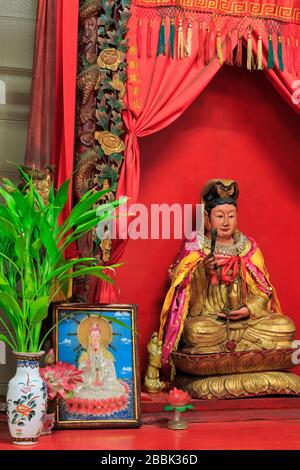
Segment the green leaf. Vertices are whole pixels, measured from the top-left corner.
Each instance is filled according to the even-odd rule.
[[[6,289],[7,287],[8,289],[10,285],[6,277],[5,276],[0,274],[0,290],[2,291]]]
[[[180,412],[185,412],[187,408],[187,405],[179,407],[175,407],[177,411],[178,410]]]
[[[8,209],[3,205],[0,205],[0,217],[1,217],[9,222],[12,222],[17,229],[21,228],[20,227],[20,221],[17,214],[16,214],[14,210],[13,212]]]
[[[30,317],[32,325],[36,325],[41,322],[46,318],[48,314],[48,310],[49,300],[48,296],[43,296],[31,303],[30,310]]]
[[[192,409],[190,410],[194,409],[194,406],[190,404],[189,404],[184,407],[187,409]]]
[[[23,318],[22,312],[19,305],[13,296],[6,292],[0,292],[0,307],[11,323],[15,330],[16,332],[22,322],[22,316]]]
[[[68,200],[68,196],[70,181],[70,179],[68,179],[61,185],[57,192],[55,200],[55,205],[58,209],[57,214],[58,215],[66,204],[67,200]]]
[[[89,267],[77,270],[67,275],[63,276],[61,276],[61,279],[65,279],[67,277],[72,278],[79,277],[85,275],[92,275],[104,280],[114,285],[115,281],[101,271],[103,271],[103,266],[97,266],[93,267]]]
[[[64,234],[75,225],[77,224],[78,218],[84,214],[92,208],[94,204],[96,204],[100,198],[105,195],[109,191],[105,190],[103,191],[95,192],[91,194],[91,191],[86,193],[80,200],[73,208],[69,216],[66,220],[63,225],[63,229],[61,233]]]
[[[79,258],[81,259],[77,259],[65,262],[65,261],[60,264],[56,269],[51,271],[47,277],[46,276],[45,281],[46,283],[50,281],[55,278],[57,278],[68,272],[73,266],[79,263],[89,262],[94,263],[98,261],[94,258]]]
[[[111,128],[111,130],[112,134],[113,134],[120,137],[124,132],[123,126],[121,125],[116,126],[112,125]]]
[[[16,203],[14,199],[11,194],[4,189],[5,188],[0,187],[0,195],[2,196],[6,203],[8,208],[12,213],[16,213]]]
[[[171,405],[165,405],[164,408],[165,411],[171,411],[175,408]]]
[[[101,315],[101,317],[102,317],[108,321],[119,325],[119,326],[123,326],[121,327],[131,330],[131,328],[125,323],[120,320],[115,318],[116,317],[110,317],[105,315]]]
[[[114,163],[118,164],[122,161],[124,157],[123,154],[119,153],[114,153],[109,156],[109,161]]]
[[[38,238],[33,242],[31,246],[32,246],[32,248],[35,253],[35,254],[39,254],[39,252],[43,244],[43,241],[41,237]]]
[[[15,229],[14,225],[7,220],[0,216],[0,232],[4,233],[7,236],[15,240],[17,236],[17,233]]]
[[[4,334],[0,333],[0,341],[2,341],[6,344],[13,350],[15,349],[15,347],[8,339]]]
[[[15,248],[18,261],[17,263],[19,267],[23,265],[24,261],[24,258],[26,247],[24,236],[23,234],[19,234],[16,238],[15,243]]]
[[[53,205],[54,203],[55,198],[54,195],[54,189],[53,185],[51,185],[49,191],[48,199],[49,203],[49,204]]]
[[[58,249],[55,241],[52,234],[52,228],[45,219],[44,217],[40,217],[37,222],[39,227],[42,240],[45,247],[48,253],[49,260],[53,261],[54,266],[55,265],[60,256],[60,252]]]

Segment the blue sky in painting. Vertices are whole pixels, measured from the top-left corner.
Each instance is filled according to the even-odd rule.
[[[127,329],[122,326],[112,323],[112,327],[113,333],[118,333],[118,335],[113,336],[113,340],[111,344],[115,349],[108,348],[115,358],[115,365],[117,377],[120,379],[133,379],[132,338],[133,333],[131,329]],[[76,351],[73,350],[79,345],[77,336],[69,336],[68,333],[76,333],[78,325],[73,318],[67,318],[58,325],[58,347],[59,355],[58,360],[75,364],[76,356]],[[105,311],[93,311],[92,314],[97,314],[97,313],[120,320],[130,328],[132,328],[131,316],[131,311],[113,311],[109,310]],[[87,317],[86,313],[76,313],[76,319],[80,321]],[[61,313],[64,313],[63,309],[59,309],[59,314],[61,319]],[[70,310],[66,310],[66,313],[70,314]]]

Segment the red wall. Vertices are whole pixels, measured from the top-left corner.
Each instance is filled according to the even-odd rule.
[[[224,67],[202,94],[176,122],[160,132],[140,140],[141,158],[141,185],[139,202],[149,205],[153,203],[199,203],[199,192],[206,180],[213,177],[234,178],[240,185],[239,212],[239,227],[245,233],[254,237],[262,249],[273,283],[277,288],[283,311],[295,320],[300,340],[299,283],[298,273],[300,268],[299,246],[299,216],[299,153],[300,145],[299,118],[280,97],[262,73],[250,72],[233,67]],[[120,301],[138,304],[142,367],[146,361],[146,345],[153,330],[158,328],[160,311],[168,285],[167,270],[181,244],[180,240],[129,240],[123,259],[127,264],[119,269],[117,281],[121,289]]]

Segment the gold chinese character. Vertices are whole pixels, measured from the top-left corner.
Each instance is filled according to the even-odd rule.
[[[137,109],[141,108],[141,104],[139,99],[135,100],[134,99],[133,106],[136,110]]]
[[[138,87],[134,87],[136,88],[133,88],[133,95],[139,95],[140,93],[140,89]]]
[[[129,79],[133,82],[138,82],[140,78],[139,75],[140,74],[134,73],[129,75]]]
[[[137,53],[137,48],[136,46],[132,46],[129,48],[129,52],[133,55],[136,55]]]
[[[129,65],[128,63],[129,68],[134,68],[132,69],[137,68],[138,68],[138,62],[134,60],[129,61]]]

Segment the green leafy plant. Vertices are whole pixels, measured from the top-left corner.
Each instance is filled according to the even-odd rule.
[[[93,258],[81,258],[67,261],[64,256],[65,250],[75,241],[92,229],[100,222],[105,222],[114,217],[113,213],[116,207],[125,202],[125,198],[102,205],[100,215],[94,206],[108,191],[88,191],[72,209],[68,217],[60,224],[59,219],[68,198],[69,180],[62,184],[57,191],[51,186],[47,200],[43,199],[35,188],[33,182],[21,168],[18,169],[25,181],[25,187],[21,189],[8,179],[3,179],[4,185],[0,189],[0,308],[4,312],[0,316],[0,324],[5,333],[0,333],[0,339],[16,351],[25,352],[40,352],[44,338],[40,340],[42,321],[47,317],[49,304],[61,290],[66,293],[70,278],[86,275],[92,275],[112,283],[112,279],[103,273],[103,269],[113,269],[119,265],[105,266],[97,266],[97,260]]]

